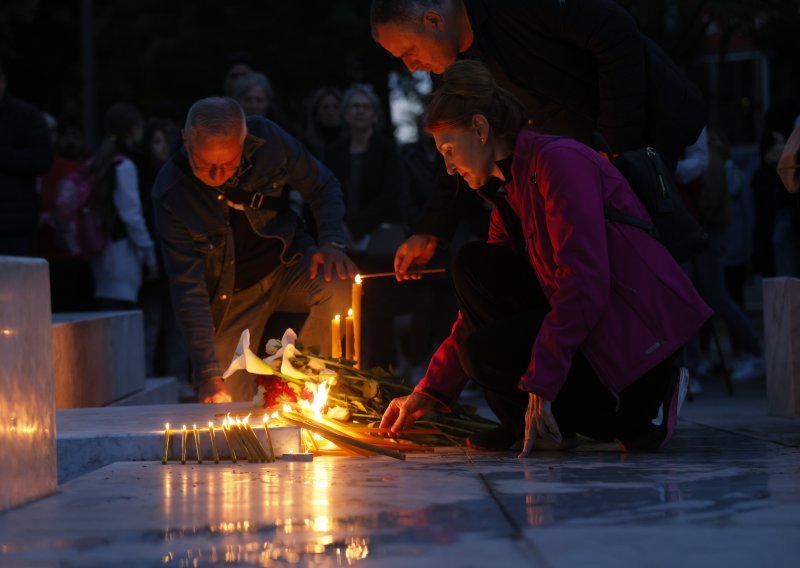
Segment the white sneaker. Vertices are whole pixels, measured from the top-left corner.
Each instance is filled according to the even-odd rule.
[[[748,355],[740,360],[737,366],[731,373],[731,380],[737,382],[746,382],[756,380],[765,376],[766,367],[765,363],[765,359],[763,355]]]

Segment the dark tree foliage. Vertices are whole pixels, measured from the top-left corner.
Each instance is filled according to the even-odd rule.
[[[162,100],[174,101],[181,110],[197,98],[222,92],[222,64],[229,52],[251,51],[272,82],[284,110],[298,126],[304,119],[303,101],[320,85],[332,84],[343,88],[355,80],[373,83],[385,102],[387,98],[386,76],[389,71],[402,69],[400,62],[391,58],[372,40],[368,20],[370,0],[228,0],[94,0],[98,112],[120,99],[136,103],[147,114]],[[5,0],[0,6],[0,56],[9,77],[10,91],[57,115],[68,113],[79,115],[82,109],[81,0]],[[705,33],[712,19],[721,31],[720,69],[724,66],[725,42],[739,33],[749,34],[772,57],[778,73],[773,73],[774,82],[797,74],[800,20],[797,0],[617,0],[632,13],[644,31],[667,49],[678,63],[688,67],[702,51]],[[713,106],[718,89],[712,86],[709,96]]]
[[[136,103],[147,113],[161,100],[175,101],[183,110],[197,98],[222,92],[223,63],[230,52],[250,51],[270,79],[284,109],[296,123],[304,119],[303,101],[318,87],[329,83],[343,88],[353,81],[372,82],[385,101],[387,72],[402,67],[374,42],[369,31],[369,0],[223,1],[199,0],[95,0],[95,20],[98,106],[100,110],[121,99]],[[0,8],[0,54],[9,77],[10,91],[55,114],[80,113],[82,89],[80,0],[6,0]]]

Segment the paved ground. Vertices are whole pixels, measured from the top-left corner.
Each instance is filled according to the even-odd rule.
[[[162,466],[157,463],[117,463],[62,485],[56,495],[0,516],[0,565],[80,567],[135,566],[296,566],[629,566],[797,566],[800,555],[800,421],[767,418],[763,383],[741,387],[733,399],[722,393],[721,385],[706,384],[706,394],[689,404],[673,445],[661,454],[625,455],[610,445],[588,445],[567,454],[544,454],[523,462],[508,454],[481,455],[460,451],[410,458],[406,463],[388,459],[319,458],[312,464],[212,465]]]

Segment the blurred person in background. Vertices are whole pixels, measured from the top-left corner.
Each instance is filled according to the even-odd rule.
[[[384,134],[380,101],[370,85],[357,84],[350,87],[343,95],[341,111],[345,132],[343,139],[328,146],[325,161],[342,184],[345,203],[345,225],[352,243],[353,258],[365,273],[392,271],[394,252],[407,236],[407,218],[408,202],[404,173],[394,139],[391,135]],[[392,282],[377,280],[367,283],[370,293],[365,295],[363,357],[365,366],[397,364],[397,357],[394,329],[394,317],[405,310],[401,296],[404,292]]]
[[[310,100],[307,114],[305,131],[303,141],[309,150],[319,159],[324,162],[326,147],[342,138],[343,132],[341,113],[342,92],[334,87],[326,86],[315,91]]]
[[[96,307],[101,310],[126,310],[135,308],[142,280],[157,277],[158,269],[154,242],[145,222],[140,194],[138,169],[131,158],[136,154],[135,148],[142,140],[144,127],[142,113],[135,107],[126,103],[116,103],[105,112],[104,121],[105,137],[91,158],[90,167],[95,179],[92,196],[104,226],[111,237],[111,243],[91,262],[95,285]]]
[[[34,239],[38,222],[38,200],[36,188],[36,177],[50,171],[54,153],[51,134],[40,111],[30,104],[7,94],[7,77],[0,61],[0,255],[32,256]]]
[[[56,193],[59,182],[82,165],[89,156],[87,152],[81,122],[74,117],[62,117],[58,122],[58,135],[55,145],[56,152],[51,169],[39,179],[39,200],[40,210],[35,249],[37,255],[49,260],[51,305],[53,313],[90,311],[94,304],[94,283],[89,262],[74,257],[63,247],[58,245],[54,230],[55,223]]]
[[[169,294],[169,284],[163,269],[163,260],[158,242],[156,242],[156,252],[158,264],[158,276],[143,282],[139,293],[138,304],[144,315],[146,364],[147,376],[174,376],[179,380],[181,400],[190,400],[196,396],[190,382],[189,370],[188,347],[178,327]],[[142,203],[143,215],[150,236],[155,235],[155,221],[152,196],[154,181],[160,169],[169,159],[173,153],[170,141],[178,134],[171,120],[151,119],[146,122],[141,146],[143,151],[137,163],[140,174],[140,196]]]

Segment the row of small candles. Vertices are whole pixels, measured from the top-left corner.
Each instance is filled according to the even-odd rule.
[[[180,429],[181,441],[181,464],[186,464],[187,458],[188,439],[190,435],[194,440],[196,460],[199,465],[203,463],[202,454],[201,432],[207,432],[210,438],[213,459],[214,463],[219,463],[220,459],[215,432],[222,431],[232,462],[236,463],[240,456],[245,457],[250,463],[261,462],[272,462],[276,460],[266,414],[263,418],[263,426],[266,442],[266,447],[264,447],[250,424],[248,415],[244,420],[225,418],[220,427],[215,427],[212,421],[208,421],[208,428],[198,428],[195,423],[190,430],[185,424]],[[166,423],[165,428],[164,452],[161,464],[167,464],[169,457],[169,450],[173,435],[177,431],[170,429],[170,423]],[[238,456],[236,447],[240,448]]]

